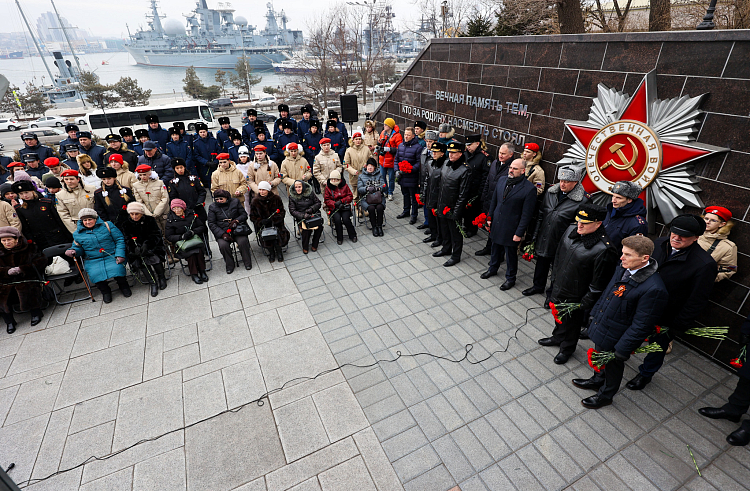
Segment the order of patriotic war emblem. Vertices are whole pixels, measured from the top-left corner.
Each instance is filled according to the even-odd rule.
[[[600,130],[591,141],[587,150],[586,161],[586,169],[589,177],[598,189],[607,193],[611,193],[611,188],[616,182],[624,180],[636,182],[644,189],[656,178],[660,167],[661,159],[661,146],[655,133],[647,126],[638,121],[622,120],[607,125]]]
[[[729,149],[696,142],[700,121],[700,105],[707,94],[691,97],[687,95],[667,100],[658,100],[656,88],[656,74],[654,70],[645,76],[632,96],[600,84],[586,121],[565,121],[566,128],[573,134],[575,141],[557,165],[574,165],[585,168],[586,174],[581,183],[599,204],[608,201],[612,186],[619,181],[637,182],[642,188],[649,216],[653,217],[652,211],[657,209],[667,223],[680,214],[685,207],[704,208],[699,195],[701,190],[694,169],[695,161]]]

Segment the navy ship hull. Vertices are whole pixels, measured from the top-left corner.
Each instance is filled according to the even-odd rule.
[[[242,50],[215,50],[211,52],[189,52],[171,53],[147,52],[142,49],[135,48],[125,45],[126,48],[138,65],[170,67],[187,67],[220,69],[234,69],[238,60],[242,58]],[[260,70],[273,68],[272,64],[284,61],[289,58],[283,51],[269,51],[267,52],[255,52],[246,54],[248,65],[253,69]]]

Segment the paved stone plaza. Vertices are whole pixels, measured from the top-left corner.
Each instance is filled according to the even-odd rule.
[[[260,406],[253,404],[206,421],[201,420],[256,399],[298,377],[310,377],[345,363],[368,364],[403,353],[425,352],[460,359],[468,342],[474,345],[470,361],[504,347],[530,308],[540,306],[542,297],[523,298],[519,292],[530,285],[531,265],[522,261],[518,285],[507,293],[498,290],[503,277],[479,280],[487,261],[472,254],[484,244],[485,235],[468,240],[459,266],[444,269],[417,229],[394,217],[401,209],[399,196],[388,204],[385,237],[376,239],[362,226],[359,243],[337,246],[329,231],[318,252],[304,256],[293,239],[283,263],[269,264],[253,242],[255,261],[251,272],[240,267],[229,277],[217,252],[209,284],[197,285],[177,271],[155,300],[139,285],[128,300],[115,293],[113,304],[83,302],[47,310],[42,324],[30,329],[26,315],[14,335],[0,334],[0,463],[18,483],[77,466],[92,456],[105,456],[157,435],[172,433],[28,487],[35,491],[101,490],[300,491],[415,491],[535,489],[641,489],[738,490],[750,483],[750,449],[728,446],[724,437],[738,425],[699,417],[698,407],[723,404],[737,378],[677,344],[655,381],[642,392],[621,391],[613,405],[597,411],[583,409],[579,401],[592,393],[573,388],[570,379],[590,376],[585,351],[592,344],[585,340],[567,366],[553,365],[554,351],[535,342],[552,331],[552,317],[547,310],[534,309],[508,350],[480,364],[450,363],[424,355],[366,368],[344,367],[310,381],[292,382]],[[633,375],[638,358],[627,362],[626,379]],[[698,475],[686,445],[690,445],[703,477]]]

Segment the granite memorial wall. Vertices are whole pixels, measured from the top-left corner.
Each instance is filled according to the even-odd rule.
[[[601,84],[610,89],[609,96],[617,100],[617,90],[630,97],[640,90],[647,102],[686,97],[672,104],[687,109],[681,114],[672,106],[672,128],[659,128],[675,145],[662,145],[664,155],[655,174],[661,173],[661,195],[688,193],[688,203],[681,212],[701,213],[696,203],[725,206],[733,213],[735,225],[729,238],[739,246],[737,274],[715,285],[710,297],[710,305],[698,319],[703,326],[730,326],[730,338],[723,342],[687,336],[682,340],[725,366],[738,353],[739,326],[750,312],[750,30],[636,33],[433,39],[373,113],[380,132],[384,119],[391,116],[402,129],[421,119],[433,130],[443,121],[452,124],[460,141],[469,133],[483,134],[493,160],[502,142],[539,144],[543,153],[542,165],[549,185],[554,184],[558,162],[576,153],[576,138],[565,121],[591,122],[591,112]],[[609,172],[647,172],[625,164],[636,148],[614,155]],[[655,236],[667,234],[664,224],[670,213],[656,206],[648,216]],[[669,182],[666,167],[680,159],[691,175]],[[628,111],[623,120],[638,119],[638,109]],[[590,172],[586,190],[597,190]],[[703,99],[693,101],[693,115],[687,114],[692,98],[703,95]],[[585,141],[578,151],[592,151]],[[644,159],[648,144],[642,144]],[[590,157],[580,154],[581,162]]]

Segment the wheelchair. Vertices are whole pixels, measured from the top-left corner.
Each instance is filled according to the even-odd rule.
[[[46,292],[51,294],[56,304],[61,305],[71,304],[77,302],[90,299],[94,301],[90,293],[91,287],[88,277],[85,271],[83,259],[77,255],[74,260],[80,267],[81,277],[86,288],[84,291],[79,288],[72,290],[67,290],[58,282],[68,279],[77,278],[79,274],[78,268],[73,269],[69,272],[60,274],[49,275],[42,271],[38,272],[42,275],[43,280],[49,282],[43,288],[43,296]],[[65,243],[45,248],[42,253],[48,260],[57,257],[62,257],[68,249],[72,248],[72,243]],[[65,293],[72,294],[77,298],[67,301],[61,301],[59,296]],[[77,293],[81,293],[85,291],[87,296],[78,297]],[[47,309],[48,306],[42,307]]]

